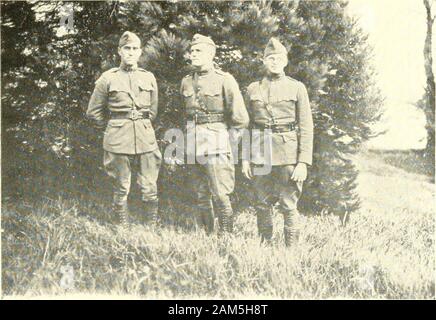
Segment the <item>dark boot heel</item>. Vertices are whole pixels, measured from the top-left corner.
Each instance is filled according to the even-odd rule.
[[[141,223],[145,225],[146,224],[150,225],[150,226],[154,227],[158,225],[158,201],[145,201],[144,204],[144,212]],[[148,224],[147,222],[146,220],[148,220]]]
[[[113,207],[113,211],[116,219],[119,224],[123,226],[128,226],[131,222],[130,216],[129,215],[127,203],[123,203],[125,204],[114,204]]]

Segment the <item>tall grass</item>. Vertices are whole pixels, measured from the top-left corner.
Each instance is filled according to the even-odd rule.
[[[207,236],[203,231],[178,227],[165,224],[154,230],[140,225],[134,225],[128,230],[110,223],[103,218],[111,214],[108,209],[100,205],[88,206],[75,200],[59,199],[42,201],[38,204],[4,203],[2,210],[2,267],[3,293],[8,296],[72,295],[80,293],[90,295],[125,295],[142,298],[283,298],[287,299],[382,298],[396,299],[401,298],[434,298],[434,245],[433,186],[416,176],[406,178],[403,173],[383,163],[364,158],[362,162],[359,192],[363,200],[362,210],[353,214],[346,226],[335,216],[317,216],[303,217],[302,232],[298,246],[290,249],[285,248],[282,237],[282,216],[274,216],[275,233],[272,246],[261,245],[257,236],[255,217],[252,211],[244,210],[236,216],[234,237]],[[65,266],[71,266],[74,273],[74,287],[62,286]]]

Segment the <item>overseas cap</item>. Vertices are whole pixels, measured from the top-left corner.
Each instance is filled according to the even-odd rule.
[[[138,36],[135,34],[129,31],[125,31],[120,38],[119,42],[119,46],[120,48],[127,44],[132,43],[138,42],[141,43],[141,42]]]
[[[287,55],[287,50],[277,38],[272,37],[269,41],[264,51],[264,58],[270,55],[275,54],[282,54]]]
[[[213,40],[209,37],[198,34],[195,34],[193,37],[193,38],[190,45],[191,45],[191,47],[198,44],[202,43],[210,45],[216,48],[216,46]]]

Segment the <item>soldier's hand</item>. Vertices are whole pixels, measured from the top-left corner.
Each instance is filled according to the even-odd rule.
[[[170,173],[174,173],[177,169],[177,165],[174,163],[170,164],[167,165],[168,170]]]
[[[293,172],[291,179],[297,182],[302,182],[306,180],[307,176],[307,165],[304,163],[300,163],[302,162],[298,163]]]
[[[246,178],[251,180],[252,178],[252,172],[250,162],[246,160],[243,160],[242,163],[242,172]]]
[[[166,158],[165,161],[166,164],[169,172],[172,173],[174,173],[176,171],[179,164],[177,159],[173,158]]]

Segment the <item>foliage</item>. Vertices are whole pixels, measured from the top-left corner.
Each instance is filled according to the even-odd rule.
[[[292,1],[288,2],[260,1],[203,2],[199,1],[141,2],[73,2],[74,16],[74,29],[63,33],[59,29],[59,15],[63,2],[2,3],[2,58],[2,86],[3,124],[6,139],[3,144],[4,163],[7,167],[5,180],[10,188],[29,176],[38,175],[45,177],[44,187],[49,190],[47,179],[56,190],[65,190],[68,186],[77,191],[101,189],[106,185],[101,165],[101,132],[95,131],[83,117],[94,83],[100,73],[119,64],[116,49],[119,35],[126,30],[137,32],[144,44],[141,65],[156,75],[160,91],[159,114],[156,125],[160,145],[164,146],[163,133],[166,128],[182,126],[178,93],[181,78],[190,72],[186,54],[189,39],[198,32],[212,37],[218,46],[216,64],[235,76],[243,92],[249,83],[262,77],[263,71],[261,60],[264,46],[272,35],[278,37],[290,51],[286,73],[306,84],[311,100],[315,124],[315,139],[314,162],[301,204],[301,210],[315,212],[350,213],[358,207],[359,201],[354,192],[357,170],[349,158],[371,134],[370,125],[379,118],[380,97],[373,85],[368,60],[370,53],[365,36],[345,11],[346,3],[341,1],[334,2]],[[162,198],[172,198],[170,185],[182,190],[184,170],[171,176],[164,170],[161,176],[161,190],[168,193]],[[20,185],[16,190],[28,195]],[[243,192],[235,195],[240,199],[244,196]],[[244,191],[244,182],[237,188]]]

